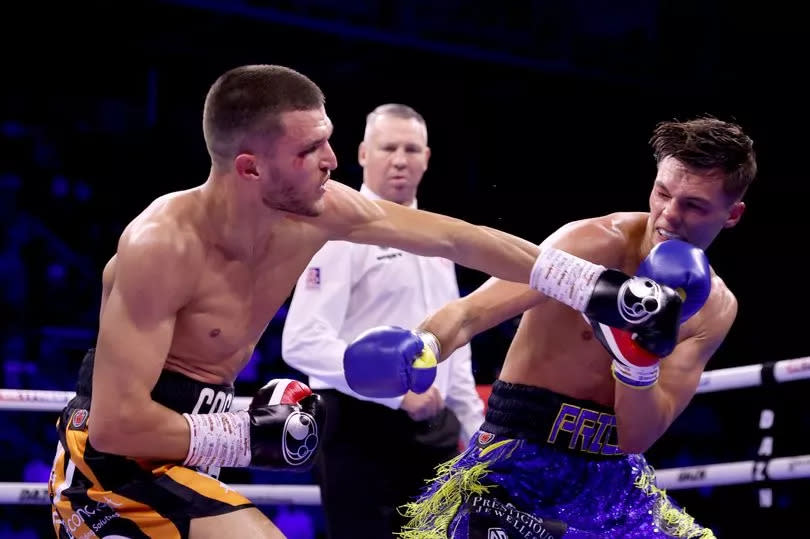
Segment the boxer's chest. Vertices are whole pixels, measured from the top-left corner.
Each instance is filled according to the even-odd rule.
[[[172,353],[207,363],[226,363],[238,370],[249,357],[248,353],[256,344],[267,326],[290,294],[298,278],[306,268],[317,247],[304,242],[294,245],[289,241],[282,241],[270,246],[265,255],[253,261],[228,259],[219,253],[211,253],[207,258],[193,296],[177,315]]]

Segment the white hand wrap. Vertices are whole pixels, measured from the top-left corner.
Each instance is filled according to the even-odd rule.
[[[580,312],[584,311],[592,295],[597,279],[606,268],[552,247],[544,247],[534,264],[530,277],[530,286],[534,289],[567,305]]]
[[[205,414],[183,414],[190,426],[190,436],[189,451],[182,465],[198,467],[216,466],[223,467],[245,467],[249,465],[251,460],[250,439],[250,417],[247,411],[241,410],[237,412],[232,412]]]

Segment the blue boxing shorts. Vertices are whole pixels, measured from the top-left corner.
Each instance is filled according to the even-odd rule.
[[[574,399],[541,388],[496,381],[488,404],[486,420],[464,453],[438,467],[438,475],[416,501],[405,506],[404,513],[410,519],[400,536],[406,539],[587,539],[612,537],[631,538],[714,538],[712,531],[699,525],[662,490],[656,486],[654,472],[641,454],[622,454],[618,447],[615,416],[612,410],[589,401]]]

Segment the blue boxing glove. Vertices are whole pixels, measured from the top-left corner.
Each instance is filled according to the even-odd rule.
[[[680,321],[685,322],[705,304],[711,289],[711,273],[708,260],[703,250],[681,240],[673,239],[656,244],[637,270],[636,275],[646,277],[674,289],[682,296],[683,300]]]
[[[420,394],[427,391],[432,385],[436,375],[437,359],[440,355],[440,346],[435,336],[428,332],[419,330],[414,331],[392,326],[380,326],[368,330],[357,337],[347,348],[344,354],[344,369],[347,382],[351,389],[361,395],[373,398],[389,398],[403,395],[410,390]]]
[[[632,332],[605,326],[601,324],[593,324],[599,338],[614,358],[612,369],[615,377],[622,383],[635,387],[649,387],[657,381],[659,358],[667,354],[676,346],[679,326],[689,318],[705,304],[711,289],[711,274],[708,260],[701,249],[680,240],[668,240],[655,246],[641,264],[635,276],[649,279],[655,283],[675,290],[683,300],[679,318],[669,318],[670,323],[636,327]]]

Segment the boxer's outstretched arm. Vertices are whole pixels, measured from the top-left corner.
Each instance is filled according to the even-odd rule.
[[[424,256],[437,256],[447,258],[461,265],[507,280],[528,284],[532,267],[539,253],[539,249],[536,245],[512,235],[439,214],[409,208],[386,201],[370,201],[355,191],[336,182],[328,182],[327,209],[319,220],[327,228],[330,239],[389,246]]]
[[[524,312],[543,301],[552,301],[548,297],[524,284],[492,278],[470,294],[451,302],[429,315],[417,328],[434,334],[441,344],[441,360],[446,359],[458,348],[470,342],[474,336]]]
[[[472,293],[448,304],[425,319],[418,327],[434,334],[442,345],[442,358],[446,357],[458,347],[467,343],[476,335],[524,312],[545,301],[554,301],[550,297],[524,284],[491,278]],[[621,238],[601,220],[591,219],[566,224],[554,232],[541,244],[540,248],[556,247],[597,262],[611,264],[616,263],[611,257],[621,250],[618,242]]]
[[[661,359],[659,380],[656,384],[646,389],[639,389],[627,386],[619,382],[615,383],[615,407],[619,447],[626,453],[641,453],[647,450],[668,428],[687,406],[695,394],[702,374],[708,361],[726,337],[736,316],[737,301],[720,279],[715,276],[711,294],[701,312],[695,315],[697,327],[695,334],[681,341],[670,355]]]
[[[520,313],[546,297],[525,285],[493,278],[488,285],[471,295],[473,300],[452,301],[429,317],[415,330],[389,326],[379,326],[365,331],[349,344],[344,355],[343,365],[347,383],[352,390],[364,396],[381,398],[401,396],[409,390],[418,393],[426,391],[432,384],[436,375],[436,363],[449,357],[452,352],[470,341],[475,334]]]
[[[178,235],[152,224],[142,229],[128,231],[119,243],[114,282],[101,314],[92,385],[93,394],[88,431],[91,444],[98,450],[135,457],[183,460],[188,452],[190,435],[188,423],[182,415],[152,400],[151,393],[164,366],[171,344],[177,312],[187,301],[195,284],[193,252]]]

